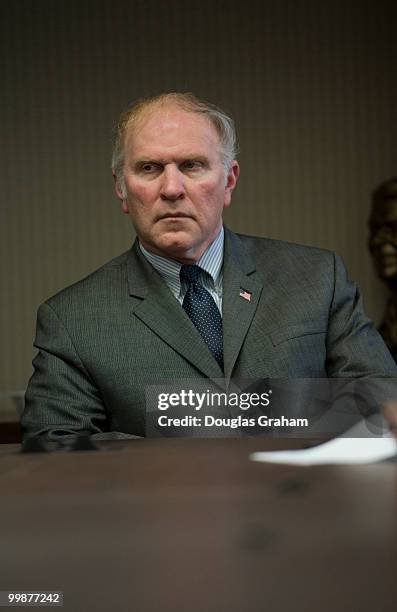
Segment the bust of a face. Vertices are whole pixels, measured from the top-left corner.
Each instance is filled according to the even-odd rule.
[[[373,257],[376,269],[379,277],[388,283],[397,285],[397,179],[394,179],[383,184],[374,194],[372,208],[369,223],[370,234],[369,241],[369,248]]]

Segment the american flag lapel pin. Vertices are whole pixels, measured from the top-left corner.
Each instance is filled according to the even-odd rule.
[[[252,293],[242,288],[241,287],[239,294],[239,296],[246,300],[250,302],[251,301]]]

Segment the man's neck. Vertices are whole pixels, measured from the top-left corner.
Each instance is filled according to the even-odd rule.
[[[221,240],[223,244],[224,236],[223,225],[213,240],[206,246],[198,251],[194,252],[193,249],[182,254],[166,253],[160,251],[138,238],[139,245],[143,253],[148,253],[157,257],[160,257],[167,260],[176,262],[182,265],[192,265],[197,264],[207,251],[209,251],[214,244],[219,240]]]

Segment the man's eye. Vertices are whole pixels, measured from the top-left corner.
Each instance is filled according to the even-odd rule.
[[[141,168],[144,173],[149,173],[154,172],[157,168],[158,167],[154,164],[150,163],[146,163],[142,165]]]
[[[187,170],[194,170],[202,168],[202,164],[200,161],[194,160],[188,160],[184,162],[183,167]]]

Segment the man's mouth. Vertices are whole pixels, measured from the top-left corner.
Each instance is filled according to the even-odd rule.
[[[180,213],[177,212],[173,213],[167,213],[159,217],[159,220],[169,219],[173,220],[176,219],[180,219],[191,218],[191,216],[185,213]]]

